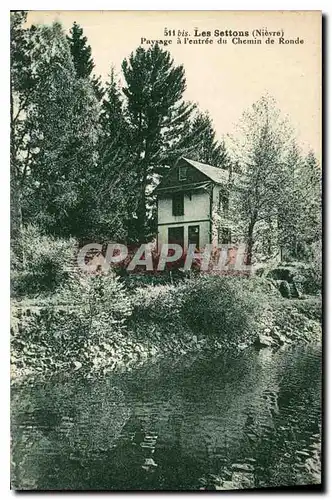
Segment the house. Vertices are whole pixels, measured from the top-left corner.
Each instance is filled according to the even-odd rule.
[[[189,245],[195,243],[197,250],[202,250],[206,244],[221,244],[231,243],[231,226],[229,218],[229,198],[230,184],[229,171],[182,157],[162,180],[156,190],[157,196],[158,228],[157,244],[159,251],[163,244],[172,243],[177,243],[183,248],[184,254],[187,250]]]

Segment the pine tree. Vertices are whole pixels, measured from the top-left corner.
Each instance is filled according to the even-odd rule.
[[[87,38],[83,34],[83,30],[75,21],[70,31],[71,36],[67,36],[68,42],[69,40],[70,49],[74,64],[76,73],[79,78],[89,78],[95,65],[93,61],[92,56],[91,46],[87,44]]]
[[[95,213],[100,236],[105,235],[112,239],[128,241],[128,234],[133,232],[131,227],[129,230],[129,224],[135,214],[136,204],[137,183],[133,163],[133,155],[131,147],[131,140],[129,127],[124,116],[123,99],[119,85],[116,78],[114,67],[112,67],[110,75],[105,87],[105,93],[101,108],[100,121],[99,156],[100,176],[103,180],[96,192],[96,206]]]
[[[191,104],[184,103],[182,99],[186,84],[183,65],[176,66],[168,51],[163,51],[157,43],[151,48],[146,50],[140,47],[126,59],[122,62],[122,68],[125,79],[125,84],[123,91],[126,98],[126,116],[130,125],[133,149],[135,153],[135,167],[137,174],[138,203],[137,222],[140,238],[145,240],[147,232],[147,187],[156,173],[161,174],[166,171],[169,160],[169,150],[172,144],[176,143],[183,130],[186,120],[191,113],[193,108]]]
[[[103,99],[100,119],[103,132],[102,140],[104,149],[102,153],[107,155],[107,151],[111,151],[112,156],[117,144],[120,143],[124,147],[128,145],[129,141],[128,132],[129,134],[129,128],[124,116],[123,101],[118,83],[116,80],[115,71],[114,67],[112,67],[110,77],[105,86],[105,94]]]
[[[98,77],[92,75],[95,65],[92,56],[91,46],[87,42],[87,37],[83,33],[83,29],[75,21],[70,31],[70,36],[66,36],[69,43],[77,77],[80,78],[89,79],[93,86],[96,97],[100,101],[104,94],[104,89],[103,89],[100,76]]]
[[[212,120],[208,113],[204,113],[198,112],[192,121],[190,127],[190,137],[189,135],[190,150],[188,147],[188,153],[192,159],[218,167],[228,169],[230,165],[230,159],[227,153],[225,143],[224,141],[218,142]]]

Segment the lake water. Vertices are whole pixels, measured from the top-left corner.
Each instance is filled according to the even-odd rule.
[[[12,389],[12,487],[19,489],[35,489],[196,490],[203,488],[261,487],[319,482],[317,459],[319,452],[321,408],[321,346],[307,346],[283,349],[273,353],[269,350],[256,351],[249,349],[236,354],[185,356],[176,360],[164,360],[124,373],[115,373],[104,378],[85,380],[77,374],[41,383],[33,381]]]

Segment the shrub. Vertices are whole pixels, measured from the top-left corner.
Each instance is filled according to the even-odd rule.
[[[177,322],[178,324],[181,320],[180,315],[184,298],[184,292],[185,288],[181,284],[177,285],[173,285],[167,284],[167,285],[146,286],[146,287],[137,289],[133,296],[133,321],[139,321],[143,319],[145,321],[152,321],[164,324]]]
[[[125,286],[118,277],[111,270],[107,272],[83,273],[79,271],[71,273],[66,283],[60,287],[54,298],[57,303],[66,304],[72,304],[80,307],[92,318],[105,316],[109,324],[123,324],[128,316],[132,313],[132,307],[131,300]]]
[[[123,353],[119,347],[128,343],[125,326],[126,319],[131,313],[131,302],[126,293],[123,284],[112,273],[104,274],[87,275],[75,274],[71,276],[67,283],[60,288],[49,304],[44,305],[37,311],[30,311],[22,304],[13,308],[11,347],[13,365],[18,369],[29,370],[55,371],[75,366],[82,366],[89,371],[112,363]]]
[[[30,225],[23,229],[21,240],[21,247],[23,250],[23,262],[19,261],[15,255],[12,259],[12,291],[13,295],[31,295],[43,292],[49,292],[53,291],[68,278],[68,270],[74,257],[76,245],[76,240],[72,238],[68,239],[63,239],[55,238],[49,235],[43,235],[37,227]]]
[[[257,333],[258,321],[266,306],[261,280],[240,278],[203,276],[195,280],[187,280],[182,313],[188,323],[194,331],[215,337],[229,344],[252,340]]]

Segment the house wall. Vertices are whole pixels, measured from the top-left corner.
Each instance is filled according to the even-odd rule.
[[[204,247],[208,243],[210,243],[210,194],[206,191],[198,191],[184,194],[184,215],[180,216],[173,216],[172,211],[172,197],[169,195],[159,196],[158,201],[158,249],[160,250],[162,244],[168,244],[168,227],[184,227],[184,251],[186,252],[188,248],[188,227],[192,225],[198,225],[200,232],[200,247]]]
[[[210,215],[210,197],[208,192],[204,191],[199,191],[195,192],[192,192],[191,196],[185,192],[184,199],[184,215],[180,216],[172,216],[172,197],[168,195],[167,197],[158,196],[158,224],[184,222],[196,220],[209,219]]]
[[[186,222],[178,223],[170,225],[158,225],[158,246],[159,252],[162,245],[168,243],[168,227],[177,227],[184,226],[184,252],[186,252],[188,248],[188,227],[192,225],[198,225],[200,232],[200,244],[199,242],[201,248],[205,246],[206,244],[210,243],[210,221],[194,222],[195,221],[190,222]]]
[[[221,187],[222,186],[216,185],[214,185],[213,190],[212,214],[212,231],[211,242],[214,247],[218,245],[219,228],[221,217],[220,219],[219,206],[219,195]]]

